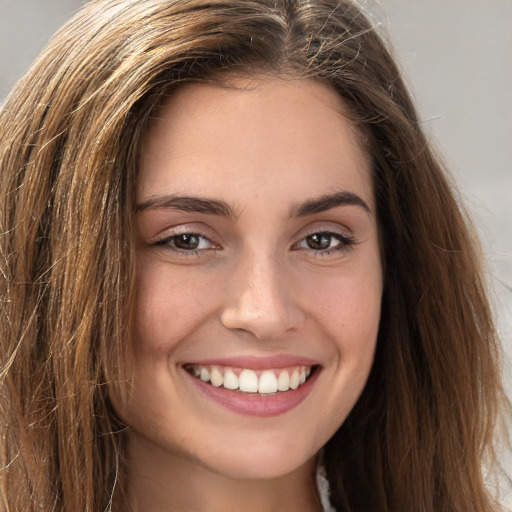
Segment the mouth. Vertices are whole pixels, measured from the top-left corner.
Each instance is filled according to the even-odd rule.
[[[218,388],[222,388],[242,394],[263,396],[268,395],[274,395],[296,390],[303,386],[315,372],[319,366],[315,365],[309,366],[304,365],[292,366],[284,368],[272,368],[261,370],[255,370],[248,368],[216,365],[187,364],[182,367],[190,375],[208,385]]]

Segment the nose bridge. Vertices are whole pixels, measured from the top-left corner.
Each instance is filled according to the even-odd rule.
[[[259,339],[269,339],[277,337],[298,326],[302,318],[302,314],[297,304],[293,302],[292,284],[283,265],[274,254],[269,251],[261,250],[248,251],[239,261],[236,270],[231,277],[229,297],[226,302],[221,319],[224,326],[230,329],[237,329],[250,332]]]
[[[269,255],[260,255],[248,262],[241,274],[241,293],[240,297],[242,305],[246,306],[248,311],[252,310],[252,315],[263,314],[267,308],[273,310],[280,306],[281,301],[284,299],[285,291],[283,286],[279,287],[279,280],[285,276],[279,276],[278,268],[278,261]]]

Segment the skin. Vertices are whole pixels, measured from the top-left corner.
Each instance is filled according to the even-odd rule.
[[[149,128],[143,146],[137,189],[137,270],[133,325],[135,360],[132,395],[119,409],[129,426],[126,501],[131,510],[157,511],[311,511],[320,509],[314,481],[317,453],[347,417],[361,393],[373,363],[380,313],[382,277],[374,199],[368,159],[359,142],[359,134],[343,114],[343,102],[332,89],[314,81],[265,78],[231,87],[186,84],[169,98]],[[301,403],[285,413],[269,417],[248,416],[226,409],[199,391],[182,367],[188,362],[239,355],[259,357],[285,353],[315,360],[319,369],[311,391]],[[227,211],[184,211],[181,204],[170,205],[170,196],[220,201]],[[183,232],[199,236],[196,250],[183,250]],[[311,247],[313,233],[325,233],[328,248]],[[335,195],[337,201],[319,202],[320,198]],[[317,211],[303,206],[315,203]]]

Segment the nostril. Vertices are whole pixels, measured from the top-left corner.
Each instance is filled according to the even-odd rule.
[[[231,308],[225,310],[221,316],[221,322],[225,328],[242,332],[246,332],[250,333],[258,339],[263,340],[271,340],[297,328],[301,321],[299,314],[289,310],[257,311],[245,311],[242,309]]]
[[[224,308],[221,313],[221,322],[225,328],[250,333],[260,340],[269,340],[280,336],[289,331],[296,329],[304,321],[304,315],[300,307],[292,299],[291,291],[294,287],[293,283],[289,282],[281,267],[277,268],[275,260],[268,257],[262,258],[263,262],[250,263],[246,261],[232,277]],[[252,259],[248,254],[247,258]]]

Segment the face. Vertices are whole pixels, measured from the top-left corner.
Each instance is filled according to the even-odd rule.
[[[250,478],[271,478],[289,473],[311,461],[346,418],[364,388],[373,360],[379,321],[382,280],[372,184],[367,157],[359,144],[357,131],[342,113],[344,105],[334,91],[314,81],[263,79],[257,85],[229,87],[190,83],[172,95],[151,125],[144,142],[137,187],[137,273],[132,335],[135,354],[133,393],[120,412],[131,428],[131,444],[143,443],[163,460],[186,461],[223,475]]]

